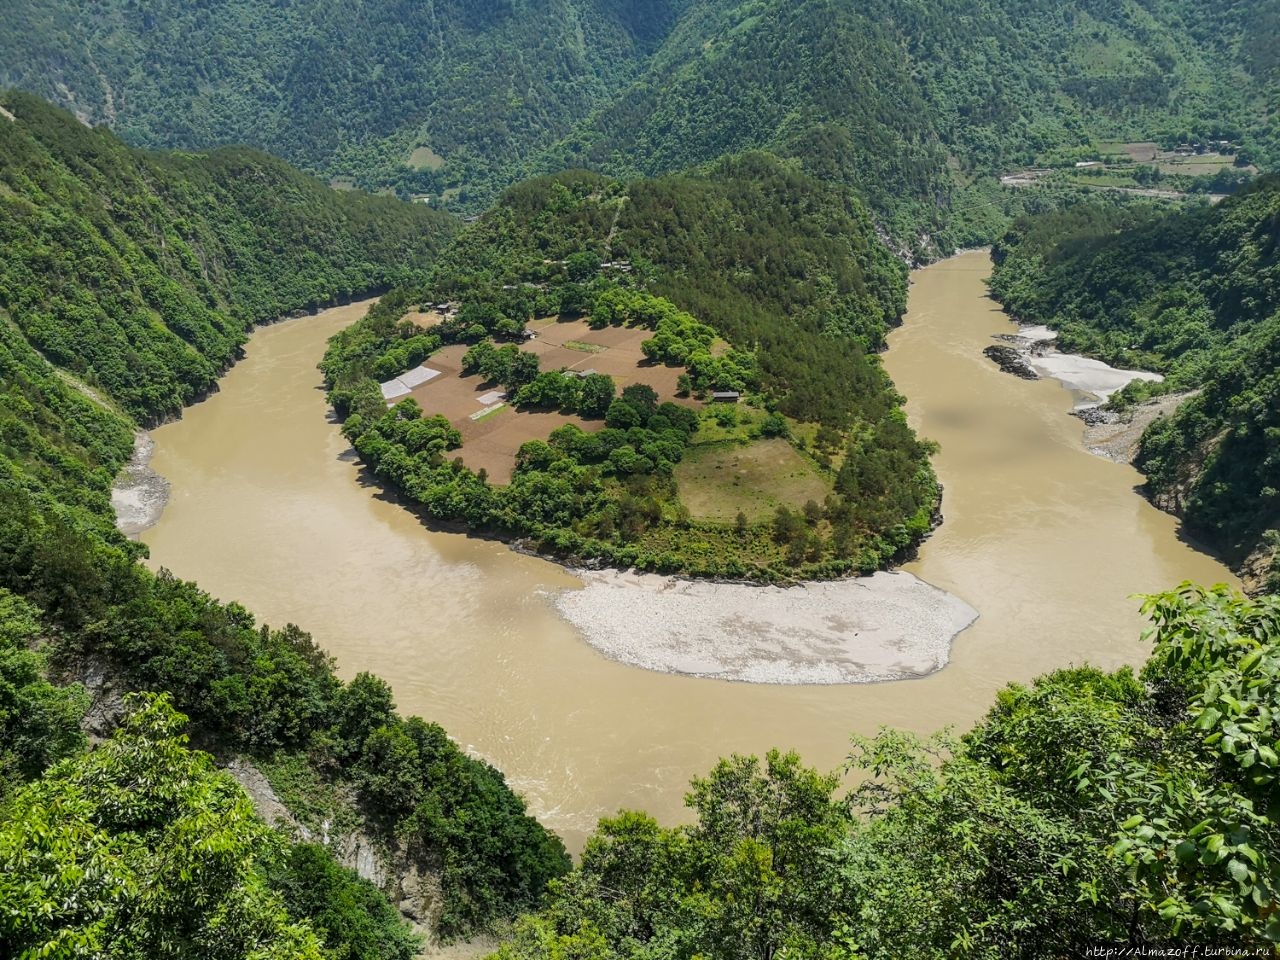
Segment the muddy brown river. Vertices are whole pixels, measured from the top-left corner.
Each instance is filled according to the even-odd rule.
[[[332,653],[344,678],[366,669],[391,681],[401,710],[438,721],[467,749],[499,766],[541,819],[577,850],[599,816],[624,807],[645,808],[669,823],[681,816],[684,786],[723,754],[795,747],[811,764],[832,769],[845,757],[848,734],[893,725],[925,732],[978,719],[1000,686],[1083,660],[1108,668],[1139,661],[1145,655],[1133,593],[1169,588],[1184,579],[1235,582],[1223,566],[1178,540],[1177,524],[1134,493],[1140,474],[1085,452],[1070,393],[1052,381],[1025,382],[1000,372],[980,353],[992,334],[1014,329],[985,294],[986,255],[972,252],[916,272],[905,323],[891,335],[885,366],[906,397],[912,424],[943,447],[935,463],[945,489],[945,522],[906,569],[973,604],[982,616],[955,641],[949,666],[926,679],[847,686],[762,686],[660,674],[606,660],[553,611],[546,594],[578,583],[553,563],[515,554],[499,543],[430,530],[367,482],[327,411],[316,366],[329,336],[357,318],[364,308],[357,304],[261,329],[217,394],[153,433],[158,447],[151,465],[171,483],[171,500],[157,524],[143,534],[153,561],[224,599],[237,599],[270,624],[299,623]]]

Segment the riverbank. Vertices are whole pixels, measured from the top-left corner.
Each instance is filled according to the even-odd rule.
[[[1157,382],[1164,380],[1161,375],[1145,371],[1118,369],[1098,360],[1074,354],[1064,354],[1051,349],[1044,353],[1030,358],[1031,367],[1043,377],[1058,380],[1066,388],[1083,395],[1078,407],[1103,403],[1129,383],[1138,380]]]
[[[135,435],[134,453],[117,477],[112,489],[111,499],[117,518],[117,528],[131,539],[136,539],[158,521],[168,502],[170,487],[169,482],[150,467],[157,446],[148,431],[140,430]]]
[[[1166,589],[1182,580],[1233,582],[1230,573],[1177,538],[1175,521],[1134,495],[1137,473],[1084,452],[1068,396],[1056,385],[1003,376],[980,353],[994,334],[1015,330],[983,286],[990,260],[974,253],[914,273],[910,310],[882,358],[922,436],[941,443],[934,463],[946,492],[946,519],[905,569],[982,612],[950,645],[945,668],[909,682],[792,685],[708,680],[628,666],[600,654],[548,601],[582,586],[559,567],[478,537],[438,532],[393,500],[380,483],[370,483],[329,413],[317,366],[327,339],[357,317],[353,307],[257,330],[219,392],[153,433],[158,447],[151,465],[172,483],[171,499],[159,521],[142,536],[156,566],[253,611],[260,624],[301,624],[334,659],[344,679],[364,670],[389,679],[400,713],[439,722],[465,749],[500,768],[539,818],[579,852],[601,816],[642,808],[669,825],[689,815],[681,800],[692,776],[705,776],[721,756],[795,748],[816,769],[835,770],[846,760],[849,735],[891,726],[925,736],[946,725],[965,729],[988,709],[998,689],[1073,663],[1108,669],[1141,662],[1147,653],[1134,594]],[[810,588],[794,588],[803,615],[826,613]],[[719,593],[721,608],[733,612],[733,593]],[[865,580],[835,583],[852,592]]]
[[[1160,396],[1134,406],[1122,414],[1096,408],[1077,411],[1077,415],[1086,423],[1083,441],[1090,452],[1119,463],[1132,464],[1136,456],[1139,443],[1148,426],[1159,418],[1170,415],[1186,400],[1195,395],[1197,390]]]
[[[168,503],[170,495],[170,482],[150,467],[156,446],[149,429],[139,429],[135,434],[134,452],[115,479],[111,493],[112,505],[117,517],[116,528],[131,539],[135,539],[158,522]],[[258,330],[295,320],[331,312],[354,313],[364,313],[378,300],[385,288],[377,292],[337,298],[332,305],[301,308],[284,315],[252,325],[248,331],[251,335]],[[206,391],[194,399],[179,413],[145,425],[155,429],[179,420],[192,408],[207,401],[219,392],[223,379],[246,357],[243,347],[218,375],[219,379]],[[100,397],[77,381],[73,381],[75,386],[100,402]]]
[[[697,581],[636,572],[575,570],[585,587],[555,594],[553,604],[593,648],[615,661],[660,672],[762,684],[849,684],[918,678],[940,670],[948,662],[952,640],[978,618],[977,609],[910,574],[881,572],[867,577],[783,587]]]
[[[1016,334],[1003,334],[996,337],[1003,345],[986,348],[984,353],[1006,372],[1025,379],[1053,378],[1077,395],[1072,413],[1086,424],[1083,442],[1089,452],[1118,463],[1133,464],[1142,435],[1152,422],[1171,413],[1196,391],[1163,395],[1134,406],[1122,413],[1105,409],[1104,404],[1116,392],[1135,380],[1162,382],[1163,376],[1152,372],[1114,368],[1101,361],[1079,355],[1060,353],[1052,346],[1057,334],[1046,326],[1023,324]]]
[[[1055,380],[1078,395],[1075,407],[1077,411],[1099,406],[1128,384],[1135,381],[1161,382],[1164,377],[1153,372],[1115,368],[1102,361],[1085,356],[1059,352],[1054,345],[1057,334],[1046,326],[1022,324],[1016,334],[1002,334],[992,337],[1003,345],[987,347],[983,353],[1005,371],[1025,379],[1047,378]]]

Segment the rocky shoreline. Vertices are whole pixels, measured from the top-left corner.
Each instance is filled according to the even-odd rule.
[[[1115,462],[1131,464],[1135,458],[1142,434],[1153,421],[1172,412],[1193,393],[1168,394],[1136,405],[1122,413],[1108,409],[1105,405],[1110,396],[1131,381],[1140,379],[1158,382],[1163,379],[1160,375],[1145,371],[1120,370],[1092,358],[1058,352],[1053,345],[1057,334],[1042,325],[1021,325],[1017,334],[999,334],[994,337],[1002,343],[988,347],[982,352],[1006,372],[1029,380],[1046,378],[1055,379],[1078,396],[1070,414],[1086,424],[1083,442],[1090,452]]]
[[[1152,422],[1173,412],[1184,401],[1195,395],[1196,391],[1165,395],[1149,400],[1120,413],[1097,406],[1078,408],[1071,413],[1086,424],[1084,443],[1090,452],[1115,462],[1133,464],[1142,435]]]
[[[151,469],[150,462],[155,450],[155,441],[147,431],[141,430],[135,434],[135,451],[117,477],[111,492],[111,501],[117,517],[117,529],[134,540],[144,531],[156,523],[168,502],[170,487],[168,481]]]
[[[1039,375],[1032,366],[1027,356],[1016,347],[1007,345],[990,345],[983,350],[983,354],[997,364],[1003,372],[1028,380],[1039,380]]]
[[[976,620],[979,612],[960,599],[903,571],[784,587],[700,581],[618,570],[573,570],[585,587],[552,595],[553,606],[600,652],[614,661],[661,672],[753,683],[814,685],[863,683],[918,678],[940,670],[948,662],[953,639]]]
[[[1078,394],[1075,412],[1099,406],[1130,382],[1137,380],[1159,382],[1164,379],[1161,375],[1147,371],[1117,369],[1096,359],[1074,354],[1061,353],[1053,345],[1057,334],[1043,325],[1021,325],[1017,334],[999,334],[994,337],[1000,344],[986,347],[982,352],[1005,372],[1030,380],[1046,378],[1058,380],[1064,387]]]

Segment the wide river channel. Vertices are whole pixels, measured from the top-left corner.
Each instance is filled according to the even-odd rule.
[[[217,394],[154,432],[157,449],[151,466],[171,482],[171,500],[157,524],[143,533],[153,561],[224,599],[241,601],[265,623],[299,623],[333,655],[344,678],[367,669],[391,682],[401,711],[440,722],[465,748],[499,766],[541,819],[577,851],[599,817],[623,807],[646,809],[668,823],[681,818],[684,787],[724,754],[793,747],[817,767],[835,769],[846,755],[848,734],[893,725],[924,733],[977,720],[1002,685],[1085,660],[1108,669],[1144,658],[1135,593],[1167,589],[1184,580],[1236,582],[1225,567],[1179,540],[1176,522],[1135,493],[1140,474],[1085,452],[1080,421],[1068,416],[1074,397],[1054,381],[1026,382],[1002,373],[980,353],[993,334],[1015,329],[986,294],[987,256],[971,252],[915,272],[907,316],[883,359],[919,432],[942,445],[934,464],[945,487],[944,523],[906,569],[972,604],[982,616],[955,641],[949,666],[924,680],[845,686],[761,686],[661,674],[611,662],[585,643],[546,601],[548,592],[574,588],[578,581],[554,564],[514,553],[498,543],[430,530],[367,481],[328,412],[316,367],[328,337],[361,315],[362,304],[261,328]]]

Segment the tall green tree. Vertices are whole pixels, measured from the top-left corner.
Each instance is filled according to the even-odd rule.
[[[265,882],[263,870],[281,851],[281,841],[256,815],[245,793],[204,754],[191,752],[181,731],[186,720],[161,698],[137,698],[120,731],[90,754],[65,761],[12,798],[8,817],[0,827],[0,940],[7,954],[26,957],[172,957],[283,960],[323,957],[320,946],[309,927],[294,922]]]
[[[79,724],[88,704],[84,689],[77,686],[58,687],[45,679],[45,659],[32,648],[41,638],[42,627],[37,610],[8,591],[0,588],[0,801],[12,786],[36,778],[50,765],[81,750],[86,742]]]

